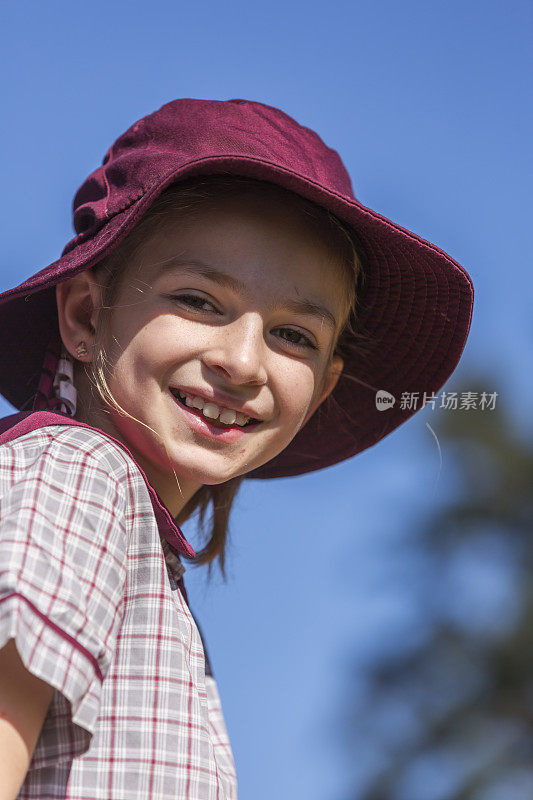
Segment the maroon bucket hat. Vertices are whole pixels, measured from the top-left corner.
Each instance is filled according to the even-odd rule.
[[[345,359],[345,371],[358,380],[341,377],[332,393],[282,453],[245,477],[272,478],[301,474],[336,464],[374,445],[419,410],[448,379],[458,363],[468,336],[473,306],[473,285],[467,272],[442,250],[356,201],[349,176],[337,152],[326,146],[317,134],[274,107],[241,99],[218,101],[185,98],[174,100],[133,124],[109,149],[101,164],[78,189],[73,202],[73,219],[76,235],[65,247],[60,258],[18,286],[0,295],[0,335],[3,357],[0,367],[0,393],[20,411],[46,407],[36,402],[43,385],[50,387],[57,363],[58,326],[55,285],[94,265],[117,246],[170,184],[194,176],[222,173],[249,177],[277,184],[327,208],[354,231],[364,253],[366,286],[356,329],[365,339],[365,353]],[[400,403],[403,393],[416,393],[421,405]],[[395,403],[377,403],[377,391],[391,394]]]

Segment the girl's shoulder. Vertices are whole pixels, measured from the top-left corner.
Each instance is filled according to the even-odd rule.
[[[142,480],[139,470],[133,458],[118,442],[99,429],[73,424],[62,424],[58,423],[36,428],[0,445],[0,465],[7,464],[16,471],[26,470],[40,461],[46,462],[49,469],[56,465],[60,470],[67,465],[70,473],[85,469],[95,469],[102,470],[117,482]]]

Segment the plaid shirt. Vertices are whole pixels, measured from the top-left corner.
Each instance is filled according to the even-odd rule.
[[[43,424],[10,440],[0,436],[0,441],[0,526],[0,648],[13,637],[25,666],[56,689],[19,796],[24,799],[121,800],[236,800],[235,769],[215,680],[206,665],[202,637],[187,604],[182,581],[183,568],[176,548],[169,543],[175,535],[190,549],[177,528],[163,536],[164,520],[155,518],[154,493],[128,451],[101,431],[79,424]]]

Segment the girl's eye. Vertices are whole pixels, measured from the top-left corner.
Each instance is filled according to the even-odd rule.
[[[203,297],[190,294],[176,296],[172,295],[170,299],[181,302],[188,307],[197,311],[206,311],[213,310],[218,313],[217,309],[208,301]],[[308,337],[298,330],[284,327],[275,329],[289,334],[289,338],[281,337],[290,344],[300,348],[310,348],[316,350],[318,349]],[[209,309],[204,307],[209,305]]]
[[[300,337],[300,341],[295,341],[295,339],[284,339],[291,344],[293,344],[297,347],[309,347],[314,350],[318,349],[309,338],[299,331],[294,329],[288,328],[279,328],[275,330],[287,332],[294,337]]]
[[[208,301],[203,297],[195,295],[187,294],[186,295],[174,296],[173,294],[172,299],[174,300],[183,302],[188,307],[199,311],[216,310],[214,306]],[[206,305],[210,307],[210,309],[203,308],[202,306],[206,306]]]

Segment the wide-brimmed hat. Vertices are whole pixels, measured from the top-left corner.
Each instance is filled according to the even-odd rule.
[[[364,255],[366,291],[357,315],[356,332],[366,345],[345,358],[346,377],[341,376],[333,392],[281,453],[246,477],[273,478],[303,474],[340,462],[375,444],[419,410],[437,392],[454,371],[466,343],[473,309],[473,286],[467,271],[439,248],[361,204],[354,196],[350,178],[337,152],[326,146],[317,134],[278,109],[262,103],[240,99],[218,101],[186,98],[174,100],[135,123],[111,145],[101,164],[78,189],[73,204],[75,237],[66,245],[60,258],[16,287],[0,295],[0,339],[4,355],[0,367],[0,391],[18,410],[31,409],[44,368],[53,378],[54,356],[46,347],[58,334],[55,285],[98,263],[120,243],[168,185],[195,176],[216,174],[237,175],[274,183],[330,210],[353,231]]]

